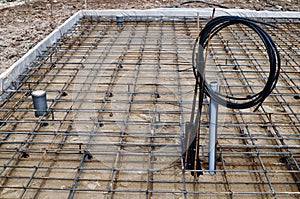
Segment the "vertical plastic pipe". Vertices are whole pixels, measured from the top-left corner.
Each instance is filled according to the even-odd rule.
[[[216,149],[217,137],[217,131],[218,113],[218,104],[214,101],[211,99],[210,98],[209,115],[210,122],[209,131],[209,151],[208,155],[209,163],[209,173],[210,175],[214,175],[216,173],[212,170],[215,170]],[[213,91],[217,92],[218,90],[218,83],[216,82],[212,82],[210,83],[210,87]]]
[[[41,90],[36,90],[31,93],[35,111],[35,117],[43,116],[43,115],[47,116],[48,114],[48,110],[47,112],[48,106],[47,108],[46,92]]]
[[[119,28],[123,28],[123,25],[124,19],[123,15],[117,15],[116,17],[117,27]]]

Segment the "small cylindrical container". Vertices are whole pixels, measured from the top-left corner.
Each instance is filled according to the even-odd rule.
[[[42,115],[47,116],[48,114],[48,109],[46,97],[46,92],[41,90],[36,90],[31,93],[34,106],[35,117],[44,116]]]

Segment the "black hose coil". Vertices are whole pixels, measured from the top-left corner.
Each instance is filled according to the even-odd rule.
[[[215,101],[220,104],[229,108],[238,109],[244,109],[252,107],[258,105],[257,107],[262,104],[265,99],[272,91],[275,87],[278,80],[280,69],[280,56],[275,44],[271,37],[261,27],[256,24],[259,23],[267,25],[272,26],[272,25],[257,21],[241,17],[233,16],[222,16],[214,18],[208,22],[204,28],[200,33],[198,38],[196,40],[193,51],[193,70],[196,82],[200,87],[204,86],[204,93],[209,96]],[[247,26],[257,33],[261,39],[266,48],[269,60],[270,66],[269,76],[264,88],[259,92],[255,94],[249,95],[245,97],[236,97],[232,96],[224,95],[218,92],[214,92],[209,86],[204,77],[204,50],[207,46],[210,39],[211,38],[224,28],[234,24],[242,24]],[[197,44],[198,46],[198,51],[196,55]],[[231,100],[236,100],[236,102],[229,101]]]

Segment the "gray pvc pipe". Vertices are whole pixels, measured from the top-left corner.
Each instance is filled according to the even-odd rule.
[[[218,114],[218,104],[214,101],[211,99],[210,98],[209,115],[210,124],[209,129],[209,148],[208,152],[209,168],[209,173],[210,175],[214,175],[216,154],[217,133]],[[210,86],[212,90],[217,92],[218,90],[218,83],[216,82],[212,82],[211,81]]]
[[[43,116],[44,115],[46,116],[48,114],[47,109],[48,109],[47,105],[46,96],[46,92],[41,90],[36,90],[31,93],[35,111],[35,117]]]
[[[123,28],[124,16],[122,15],[117,15],[116,17],[117,27],[119,28]]]

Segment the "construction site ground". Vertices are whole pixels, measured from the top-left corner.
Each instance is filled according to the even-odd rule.
[[[194,78],[191,68],[192,45],[199,32],[196,21],[134,21],[125,22],[125,28],[120,31],[112,20],[92,20],[84,18],[50,50],[32,69],[23,74],[18,87],[0,102],[0,120],[1,140],[0,155],[0,198],[52,198],[54,194],[58,198],[167,198],[174,199],[203,197],[208,198],[299,198],[299,84],[299,22],[270,20],[278,29],[264,26],[277,44],[282,56],[282,71],[276,89],[258,110],[233,110],[219,107],[219,125],[217,175],[209,175],[207,171],[208,115],[208,97],[204,101],[203,117],[201,121],[202,165],[206,172],[197,180],[184,170],[180,152],[182,134],[191,114],[191,108],[194,92]],[[146,9],[164,7],[176,7],[184,1],[125,0],[111,1],[82,1],[56,0],[51,5],[49,1],[36,1],[0,10],[0,54],[1,72],[10,66],[52,31],[80,9]],[[220,89],[225,94],[256,93],[265,83],[269,70],[266,50],[256,34],[245,26],[232,26],[213,38],[207,63],[207,81],[220,79]],[[299,1],[248,1],[240,2],[226,1],[210,1],[232,8],[241,8],[259,10],[287,10],[299,11]],[[31,90],[46,90],[50,112],[46,117],[35,118],[30,95]],[[189,7],[208,7],[202,4],[190,4]],[[204,27],[207,21],[201,20],[200,28]],[[244,42],[234,42],[239,39]]]
[[[180,6],[180,3],[185,2],[182,0],[139,0],[135,1],[127,0],[87,0],[87,8],[85,6],[85,0],[38,0],[30,1],[26,4],[7,8],[5,3],[0,3],[0,73],[6,69],[19,59],[47,35],[72,15],[79,10],[86,9],[147,9],[165,7],[213,7],[206,4],[200,3],[196,3]],[[206,2],[215,3],[232,8],[237,8],[259,10],[269,10],[300,11],[299,0],[288,0],[284,1],[276,0],[271,1],[255,0],[240,1],[228,0],[215,0]]]

